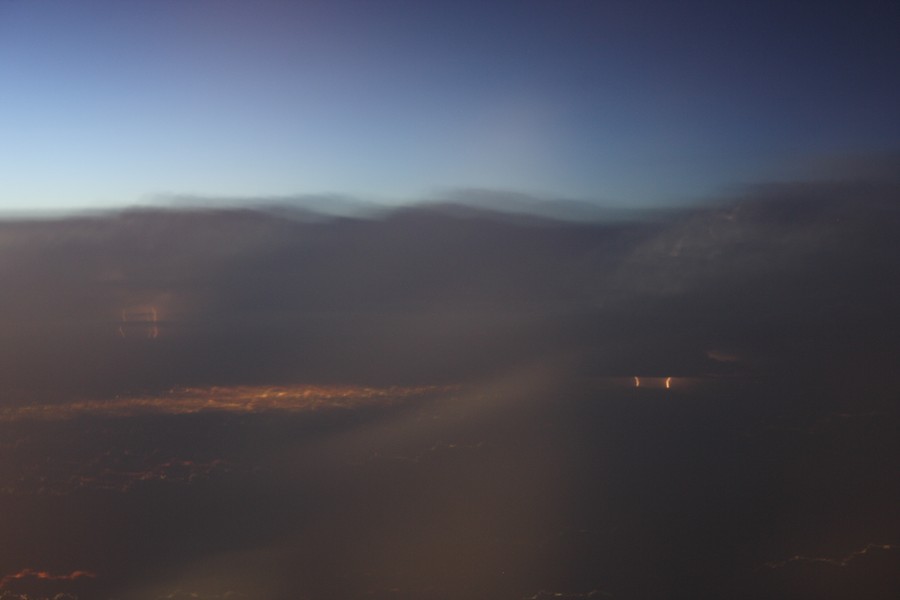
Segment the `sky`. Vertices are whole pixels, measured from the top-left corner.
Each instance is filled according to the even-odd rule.
[[[670,206],[710,197],[737,186],[844,172],[833,165],[862,164],[899,150],[900,48],[895,29],[900,10],[894,2],[814,3],[627,2],[581,1],[541,2],[206,2],[22,2],[1,0],[0,17],[0,211],[105,209],[174,198],[281,198],[331,194],[394,204],[444,195],[460,189],[504,190],[547,199],[565,199],[619,206]]]

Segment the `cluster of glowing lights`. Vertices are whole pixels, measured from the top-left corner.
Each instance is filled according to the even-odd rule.
[[[667,377],[662,380],[662,386],[666,389],[671,389],[673,378],[671,377]],[[639,388],[642,386],[640,377],[634,375],[633,379],[635,388]],[[645,378],[645,380],[649,380],[648,384],[649,383],[658,383],[659,378]],[[656,385],[652,387],[660,387]]]
[[[452,389],[440,386],[376,387],[345,385],[322,386],[312,385],[291,385],[287,386],[221,386],[176,388],[162,394],[121,397],[104,400],[89,400],[66,403],[18,406],[0,409],[0,421],[15,421],[27,419],[59,420],[85,416],[129,417],[144,414],[188,414],[210,411],[252,413],[271,411],[294,412],[310,412],[329,409],[349,409],[366,406],[387,406],[416,397]]]
[[[69,581],[83,579],[94,579],[96,575],[86,571],[74,571],[69,574],[55,575],[45,571],[27,568],[15,573],[6,575],[0,578],[0,589],[4,588],[14,581],[23,580],[32,580]]]
[[[830,565],[843,568],[847,566],[854,561],[870,553],[879,551],[886,552],[898,550],[898,545],[870,543],[861,549],[853,552],[846,556],[841,558],[814,557],[799,555],[795,555],[783,561],[777,562],[767,562],[766,566],[773,569],[782,568],[792,563],[802,563],[813,564],[817,563]]]
[[[120,464],[99,465],[91,461],[85,464],[81,461],[61,461],[53,463],[36,463],[19,465],[14,476],[0,487],[0,495],[34,494],[52,496],[62,496],[79,489],[93,489],[125,493],[142,484],[163,483],[189,484],[229,473],[246,473],[249,466],[220,459],[204,462],[185,459],[172,459],[156,464],[145,464],[142,468]]]
[[[97,476],[79,475],[71,480],[77,487],[101,489],[126,492],[133,488],[137,483],[170,481],[187,483],[208,478],[217,471],[228,471],[234,468],[221,458],[206,463],[187,460],[173,460],[151,466],[145,470],[129,471],[117,471],[113,469],[105,469]]]

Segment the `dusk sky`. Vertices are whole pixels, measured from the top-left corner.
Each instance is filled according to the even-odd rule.
[[[0,1],[0,600],[895,600],[900,597],[900,123],[900,3],[515,1]]]
[[[179,196],[233,199],[335,194],[388,203],[418,200],[470,188],[511,191],[548,199],[568,199],[620,206],[672,205],[712,197],[737,186],[779,180],[853,176],[853,169],[897,152],[900,135],[900,42],[896,33],[900,10],[896,2],[781,3],[549,1],[483,2],[261,2],[155,1],[19,2],[1,0],[0,11],[0,209],[8,211],[126,206]]]

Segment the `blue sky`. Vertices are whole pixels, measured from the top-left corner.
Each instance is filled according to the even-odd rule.
[[[264,2],[23,2],[0,0],[0,210],[73,209],[129,205],[169,194],[221,198],[340,194],[387,202],[422,199],[459,188],[482,188],[618,205],[668,205],[716,194],[735,185],[808,176],[817,165],[896,152],[900,143],[900,48],[895,29],[900,13],[895,3],[749,3],[732,8],[717,2]]]

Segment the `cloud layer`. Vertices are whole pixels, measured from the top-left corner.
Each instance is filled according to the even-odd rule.
[[[377,216],[304,219],[288,210],[143,211],[51,221],[0,223],[0,482],[1,598],[86,600],[368,598],[780,598],[895,597],[898,536],[896,367],[900,246],[897,189],[888,185],[805,185],[758,188],[731,202],[628,220],[573,222],[449,205],[409,207]]]
[[[516,220],[482,209],[448,210],[446,205],[399,209],[376,218],[333,218],[311,221],[252,210],[148,211],[50,221],[0,223],[0,272],[5,283],[0,303],[0,371],[8,391],[3,402],[56,401],[74,395],[88,398],[164,390],[177,386],[361,383],[383,385],[457,382],[536,360],[564,360],[596,374],[664,376],[734,372],[738,364],[808,368],[827,360],[847,367],[861,356],[883,364],[898,349],[886,332],[895,321],[898,204],[895,186],[809,184],[763,188],[731,203],[630,221],[565,222],[534,217]]]

